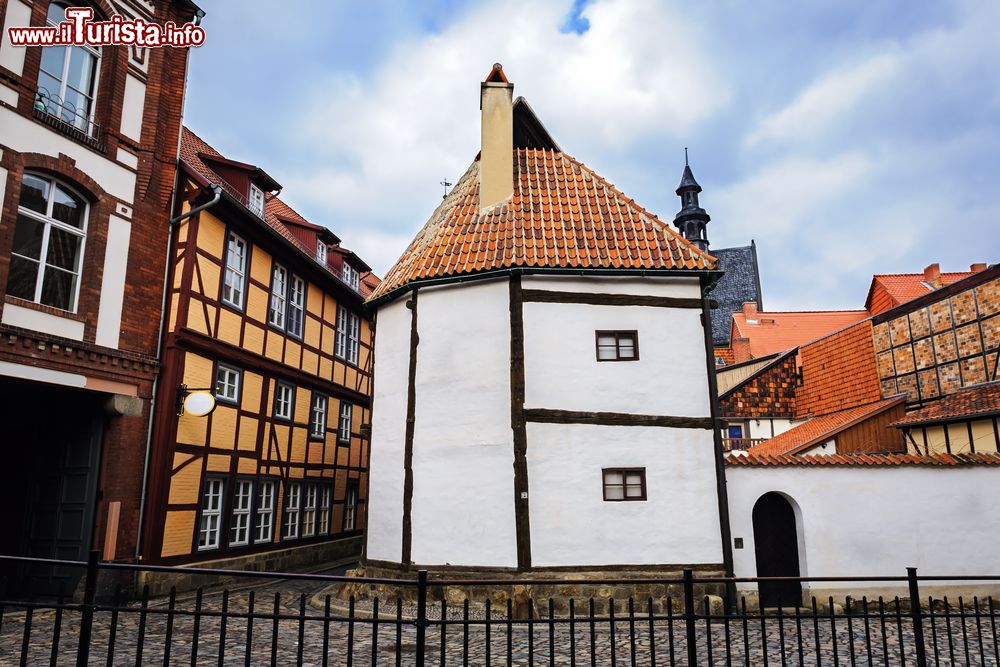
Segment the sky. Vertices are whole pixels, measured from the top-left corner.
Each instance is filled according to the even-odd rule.
[[[714,249],[757,242],[765,310],[862,309],[872,273],[919,272],[934,261],[945,271],[967,270],[970,263],[1000,261],[1000,94],[1000,3],[993,0],[713,0],[704,2],[655,0],[413,0],[333,1],[200,0],[208,40],[190,58],[185,123],[228,157],[261,166],[283,186],[282,198],[313,222],[329,227],[381,275],[392,265],[441,200],[443,179],[457,182],[479,150],[479,83],[499,61],[518,95],[525,97],[560,146],[667,222],[681,208],[676,194],[686,147],[709,215],[708,236]]]

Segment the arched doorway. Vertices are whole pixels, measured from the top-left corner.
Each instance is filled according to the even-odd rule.
[[[760,497],[753,508],[752,516],[757,573],[757,577],[800,577],[798,546],[795,514],[790,502],[779,493],[769,492]],[[760,606],[765,607],[800,606],[802,594],[800,582],[759,582]]]

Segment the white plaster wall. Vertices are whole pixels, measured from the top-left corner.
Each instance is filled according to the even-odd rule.
[[[714,466],[713,434],[710,430],[623,426],[568,425],[531,423],[527,424],[532,560],[534,566],[563,565],[671,564],[719,564],[723,561]],[[603,467],[646,467],[647,501],[609,502],[603,500]]]
[[[141,139],[142,120],[146,93],[146,84],[133,76],[128,75],[126,80],[120,128],[123,134],[137,141]]]
[[[508,281],[502,280],[420,290],[418,301],[419,340],[416,385],[416,417],[413,450],[414,492],[412,514],[412,558],[415,563],[516,567],[516,548],[513,487],[513,447],[510,414],[510,333]],[[384,329],[380,320],[378,337]],[[382,444],[375,440],[373,450]]]
[[[409,354],[410,312],[405,306],[405,296],[379,308],[376,321],[375,356],[377,367],[374,376],[372,426],[372,443],[370,459],[367,536],[367,557],[372,559],[401,562],[403,480],[404,476],[403,462]]]
[[[27,47],[15,47],[10,44],[7,28],[11,27],[30,26],[31,6],[19,0],[10,0],[7,5],[3,26],[4,28],[0,37],[0,65],[10,70],[17,75],[21,76]]]
[[[749,419],[749,438],[771,438],[787,431],[797,424],[793,424],[789,419],[767,418],[763,419]]]
[[[130,222],[113,215],[109,219],[109,223],[102,278],[102,284],[95,343],[117,349],[119,342],[120,330],[131,228]]]
[[[555,275],[547,276],[529,275],[522,277],[522,288],[527,289],[542,289],[554,291],[567,291],[587,293],[621,294],[686,298],[701,298],[699,280],[695,277],[626,277],[604,276],[576,277],[568,275]]]
[[[526,407],[698,417],[710,417],[705,345],[700,309],[526,302],[524,308]],[[697,280],[631,285],[635,281],[591,279],[583,282],[590,291],[608,291],[619,294],[647,294],[662,289],[661,295],[696,297],[700,295]],[[638,332],[639,361],[597,362],[595,348],[595,330],[634,330]],[[562,287],[567,289],[573,283],[568,279]]]
[[[924,575],[967,575],[996,573],[998,563],[997,552],[1000,518],[996,505],[1000,471],[992,467],[935,467],[925,466],[872,467],[826,466],[726,467],[732,536],[744,540],[744,549],[734,549],[735,576],[756,576],[752,519],[752,507],[765,492],[778,491],[793,500],[800,526],[800,566],[802,576],[862,576],[905,575],[907,566],[914,566]],[[857,588],[857,584],[823,583],[822,588],[850,587]]]
[[[84,322],[77,320],[19,306],[15,304],[7,303],[4,307],[1,320],[3,324],[51,334],[57,336],[74,340],[82,341],[84,337]]]

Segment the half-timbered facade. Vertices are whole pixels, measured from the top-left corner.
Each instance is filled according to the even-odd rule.
[[[23,48],[9,43],[8,27],[57,25],[73,5],[93,7],[96,20],[141,18],[155,24],[192,22],[202,12],[188,0],[150,3],[140,0],[7,0],[0,3],[0,338],[0,419],[5,463],[0,474],[0,554],[81,560],[93,547],[109,560],[134,559],[139,534],[146,448],[155,381],[173,186],[188,50],[175,48],[53,46]],[[41,579],[14,572],[11,578],[39,591],[74,585],[72,571]]]
[[[170,563],[230,559],[246,562],[262,556],[283,566],[359,553],[365,516],[373,331],[362,304],[371,287],[370,270],[359,257],[339,245],[339,239],[327,228],[312,224],[275,196],[280,186],[259,167],[227,159],[186,128],[182,140],[177,232],[166,323],[163,382],[154,429],[152,473],[143,554],[146,561]],[[215,409],[202,417],[177,408],[186,395],[202,390],[215,396]]]

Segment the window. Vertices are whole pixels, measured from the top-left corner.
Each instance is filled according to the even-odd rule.
[[[263,191],[252,182],[249,187],[248,208],[259,217],[264,218],[265,206],[265,200]]]
[[[273,269],[272,276],[271,297],[268,320],[270,324],[283,329],[285,326],[286,316],[287,286],[288,282],[286,269],[282,266],[275,263]]]
[[[645,468],[625,468],[621,469],[603,469],[603,488],[605,501],[642,501],[646,500]]]
[[[344,531],[351,531],[355,529],[356,523],[356,518],[358,499],[358,482],[353,480],[348,482],[345,499],[343,527]]]
[[[323,265],[327,265],[327,252],[328,252],[326,243],[321,239],[317,239],[316,244],[316,260]]]
[[[254,540],[256,543],[269,542],[273,541],[273,529],[275,502],[275,491],[276,483],[272,481],[262,481],[259,485],[257,499]]]
[[[85,200],[59,181],[31,173],[25,173],[22,182],[10,262],[7,289],[9,295],[67,311],[76,311],[88,212]]]
[[[235,485],[232,507],[232,514],[230,526],[229,541],[230,546],[240,546],[249,544],[251,512],[251,505],[253,497],[253,482],[249,480],[238,480]]]
[[[639,359],[637,331],[596,331],[596,340],[597,361],[633,361]]]
[[[743,425],[738,423],[729,423],[726,425],[727,431],[727,438],[732,439],[741,439],[745,436],[743,434],[744,432]]]
[[[215,395],[217,399],[228,402],[237,403],[239,398],[239,393],[241,374],[239,369],[221,364],[218,364],[216,370],[216,376]]]
[[[327,423],[327,413],[328,399],[325,395],[314,393],[312,399],[310,417],[310,436],[316,438],[324,438],[326,433]]]
[[[297,482],[290,482],[288,485],[284,510],[283,539],[296,539],[299,535],[299,522],[301,495],[301,484]]]
[[[274,416],[276,418],[286,420],[291,420],[293,415],[294,401],[294,386],[283,382],[277,382],[275,393]]]
[[[224,482],[220,479],[208,478],[205,483],[203,491],[198,549],[202,550],[218,548],[220,543],[221,517],[223,500]]]
[[[35,108],[58,118],[89,136],[93,134],[93,117],[101,51],[91,46],[46,46],[42,50],[38,79]],[[55,26],[65,20],[66,5],[53,1],[49,6],[46,26]]]
[[[318,520],[317,533],[321,535],[329,534],[330,530],[330,518],[332,494],[332,490],[330,484],[325,484],[320,487],[319,495]]]
[[[302,537],[313,537],[316,533],[317,488],[315,483],[305,484],[305,496],[302,514]]]
[[[288,316],[287,331],[291,334],[297,337],[302,337],[303,320],[305,297],[305,284],[303,280],[296,276],[292,276],[288,298],[289,311]]]
[[[359,357],[359,335],[360,319],[357,314],[352,313],[342,306],[338,306],[337,319],[337,326],[335,342],[335,356],[356,365]]]
[[[359,272],[352,266],[345,261],[342,268],[342,279],[355,290],[359,290]]]
[[[230,233],[228,239],[226,258],[225,274],[222,301],[242,310],[244,299],[248,250],[246,242],[237,235]]]
[[[341,402],[338,426],[338,441],[343,442],[349,442],[351,437],[352,425],[352,420],[353,404],[346,402]]]

